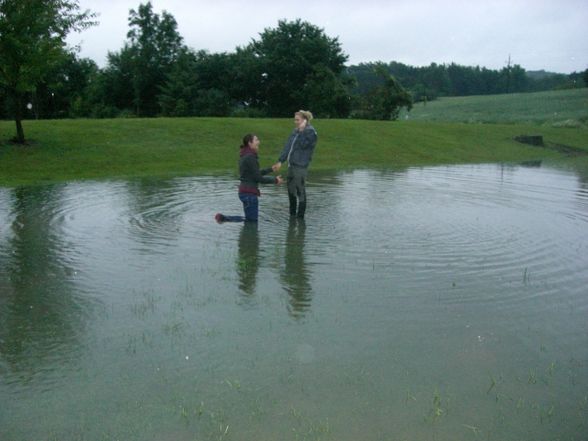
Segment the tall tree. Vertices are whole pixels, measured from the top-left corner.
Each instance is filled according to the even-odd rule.
[[[164,10],[161,15],[154,13],[151,1],[145,4],[141,4],[137,10],[130,10],[128,22],[130,29],[127,35],[129,42],[126,48],[130,53],[132,74],[133,102],[137,116],[155,116],[159,111],[158,94],[173,66],[184,49],[183,40],[177,30],[177,23],[174,17]]]
[[[341,77],[345,68],[344,64],[348,57],[344,54],[337,38],[328,37],[323,30],[309,23],[298,20],[291,22],[279,21],[276,29],[266,29],[260,35],[260,40],[251,42],[250,47],[253,54],[261,64],[263,72],[260,83],[267,107],[270,116],[289,116],[297,109],[310,106],[309,95],[304,91],[310,78],[324,75],[324,69],[329,70],[337,81],[342,81]],[[317,71],[317,65],[321,65],[322,74]],[[306,91],[314,91],[314,87],[306,87]],[[330,86],[336,86],[332,81]],[[332,93],[339,93],[335,89]]]
[[[79,59],[74,52],[69,52],[54,68],[48,71],[44,80],[38,85],[31,101],[36,114],[41,118],[60,118],[74,116],[84,116],[81,112],[87,89],[98,73],[99,69],[95,62],[87,58]]]
[[[169,73],[165,82],[160,89],[158,100],[163,115],[168,116],[189,116],[194,114],[193,104],[197,97],[198,93],[198,78],[196,74],[196,56],[190,49],[181,54]]]
[[[351,109],[351,99],[349,94],[350,84],[346,81],[335,75],[329,68],[322,64],[318,64],[314,66],[312,73],[308,76],[304,86],[301,91],[301,98],[306,101],[308,108],[312,109],[314,113],[323,117],[347,117]]]
[[[109,52],[107,58],[108,64],[102,71],[99,88],[94,98],[97,102],[96,104],[105,111],[106,116],[115,116],[119,112],[133,113],[135,96],[134,89],[135,62],[134,53],[127,42],[120,52]]]
[[[356,116],[367,119],[384,120],[396,120],[402,107],[406,108],[410,111],[412,107],[412,99],[410,95],[389,71],[388,67],[383,63],[376,63],[373,65],[374,73],[380,78],[380,84],[373,87],[360,101],[360,109]]]
[[[230,95],[244,107],[248,112],[252,109],[259,114],[265,116],[267,113],[267,104],[265,94],[265,82],[268,74],[264,71],[264,67],[256,55],[252,47],[249,46],[244,48],[238,47],[235,53],[230,54],[231,64],[233,66],[230,87]]]
[[[11,112],[15,119],[17,135],[15,139],[19,143],[26,142],[22,124],[24,104],[23,100],[26,93],[34,91],[37,85],[43,80],[45,75],[65,54],[65,37],[72,31],[79,31],[96,23],[92,19],[96,16],[88,10],[81,12],[77,0],[0,0],[0,86],[4,88],[11,104]]]
[[[173,66],[165,83],[160,89],[159,100],[163,114],[171,116],[175,115],[182,116],[192,115],[197,116],[226,116],[230,114],[232,104],[235,100],[231,95],[236,78],[233,73],[240,67],[234,65],[235,61],[234,57],[225,53],[210,54],[205,51],[194,52],[187,49]]]

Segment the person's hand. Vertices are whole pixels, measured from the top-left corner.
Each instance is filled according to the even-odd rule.
[[[280,185],[280,183],[281,185],[284,181],[282,177],[278,175],[277,177],[276,175],[276,184]]]
[[[272,171],[275,172],[279,171],[281,167],[281,162],[276,162],[276,163],[272,165]]]

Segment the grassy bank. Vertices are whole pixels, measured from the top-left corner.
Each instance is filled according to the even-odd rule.
[[[26,134],[31,143],[24,147],[6,142],[14,133],[14,122],[0,120],[0,185],[4,186],[72,180],[149,176],[176,176],[200,174],[236,173],[239,141],[245,133],[255,132],[262,140],[260,156],[262,166],[271,164],[277,157],[286,138],[293,126],[291,119],[189,118],[158,118],[152,119],[80,120],[25,121]],[[312,166],[313,170],[344,169],[359,167],[396,167],[438,164],[512,162],[558,158],[562,155],[553,150],[523,145],[513,141],[513,137],[522,134],[541,134],[548,143],[564,144],[588,150],[588,129],[514,124],[474,124],[417,122],[413,121],[385,122],[350,120],[315,120],[315,126],[319,133],[319,143]]]

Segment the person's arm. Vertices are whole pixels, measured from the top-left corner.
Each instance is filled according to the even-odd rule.
[[[278,163],[282,163],[286,161],[287,158],[293,143],[293,137],[297,135],[294,131],[288,138],[286,142],[278,159]]]
[[[264,168],[260,170],[260,174],[264,176],[273,172],[273,165],[272,167]]]
[[[292,148],[294,132],[288,137],[288,138],[277,161],[277,162],[272,165],[272,171],[277,172],[281,169],[282,164],[288,157],[291,148]]]
[[[270,176],[263,176],[268,173],[267,170],[272,171],[272,168],[260,170],[258,160],[253,156],[251,155],[245,159],[245,164],[250,173],[251,179],[255,182],[263,184],[268,184],[277,183],[276,177]]]

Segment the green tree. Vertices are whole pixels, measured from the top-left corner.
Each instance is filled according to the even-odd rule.
[[[134,53],[126,42],[120,52],[109,52],[107,56],[107,66],[103,69],[100,84],[101,87],[95,97],[99,103],[99,108],[105,109],[106,116],[116,116],[114,115],[109,115],[113,110],[115,114],[122,111],[129,113],[133,113],[134,103],[134,85],[133,81],[134,77]]]
[[[235,101],[231,95],[235,78],[234,72],[240,68],[234,64],[234,57],[226,53],[220,53],[210,54],[204,51],[199,51],[196,66],[196,74],[198,78],[198,95],[194,103],[195,115],[200,116],[225,116],[229,115]]]
[[[512,65],[510,54],[507,63],[507,64],[501,71],[502,87],[505,93],[524,92],[528,90],[528,78],[524,69],[519,64]]]
[[[581,88],[586,86],[584,79],[585,72],[577,72],[575,71],[568,75],[567,76],[567,88]]]
[[[260,94],[270,116],[290,116],[295,110],[305,107],[310,107],[310,97],[308,93],[315,93],[315,87],[306,85],[311,80],[324,75],[325,71],[330,71],[334,80],[324,86],[333,88],[327,93],[338,94],[341,88],[347,55],[343,53],[338,38],[329,38],[323,30],[299,19],[293,22],[279,21],[276,29],[266,29],[260,35],[260,39],[251,43],[249,49],[262,68],[261,78],[256,78],[259,82]],[[329,113],[337,113],[329,108]]]
[[[520,65],[516,64],[510,67],[509,78],[510,76],[509,84],[509,88],[507,89],[507,93],[510,92],[517,93],[524,92],[528,91],[528,78],[525,70]]]
[[[349,87],[327,67],[322,64],[318,64],[313,67],[313,72],[308,76],[305,84],[301,91],[301,99],[306,100],[307,104],[306,107],[311,108],[315,114],[325,117],[347,117],[351,109],[351,100],[349,94]]]
[[[362,118],[380,120],[396,120],[402,107],[406,108],[410,111],[412,107],[412,99],[410,95],[395,78],[390,74],[387,66],[382,63],[375,63],[374,68],[374,72],[380,79],[381,83],[373,87],[361,101],[360,111],[355,115]]]
[[[472,83],[473,79],[469,67],[459,65],[452,63],[446,68],[451,88],[450,93],[451,96],[466,96],[471,94],[472,87]]]
[[[174,65],[168,75],[165,84],[160,88],[159,101],[164,115],[225,116],[229,115],[236,99],[232,98],[232,94],[235,89],[236,78],[235,74],[239,69],[233,56],[225,53],[211,54],[204,51],[194,52],[186,50]]]
[[[229,85],[229,92],[231,97],[245,110],[245,114],[253,114],[266,116],[267,112],[267,105],[265,94],[267,74],[261,62],[250,45],[244,48],[238,47],[235,53],[230,54],[230,64],[232,68],[231,76],[232,80]]]
[[[419,72],[425,95],[426,100],[434,99],[440,95],[445,95],[449,94],[450,86],[450,80],[445,66],[432,63],[427,67],[423,67]]]
[[[65,38],[69,32],[82,30],[96,23],[91,20],[96,16],[87,10],[81,13],[77,0],[0,0],[0,86],[4,88],[11,105],[11,109],[16,125],[16,142],[25,143],[24,130],[22,124],[25,93],[34,91],[36,87],[44,78],[47,72],[65,56]]]
[[[164,10],[161,15],[154,13],[151,1],[145,4],[141,4],[137,10],[130,10],[128,22],[130,29],[127,35],[129,42],[122,51],[128,52],[130,73],[132,85],[134,110],[137,116],[155,116],[159,111],[158,95],[170,72],[173,65],[184,50],[183,39],[177,31],[177,23],[174,17]]]
[[[231,110],[231,99],[227,92],[223,90],[214,88],[210,88],[208,89],[200,89],[194,104],[195,112],[195,116],[217,116],[217,117],[229,115]]]
[[[73,51],[66,54],[54,68],[48,71],[44,80],[37,86],[31,102],[39,118],[61,118],[75,116],[87,116],[82,110],[86,97],[88,87],[98,74],[99,69],[95,62],[86,58],[79,59]]]
[[[159,104],[163,115],[168,116],[187,116],[194,115],[194,103],[198,96],[198,78],[196,72],[196,66],[197,62],[196,55],[191,51],[187,49],[178,57],[177,61],[173,66],[167,76],[166,81],[161,87],[158,97]]]

